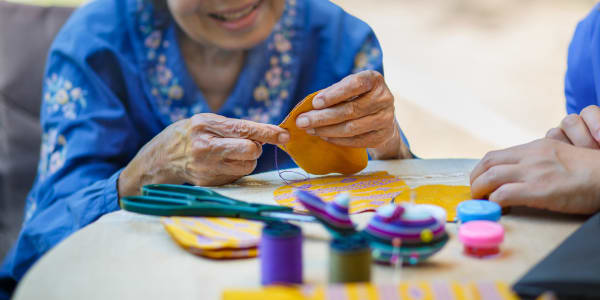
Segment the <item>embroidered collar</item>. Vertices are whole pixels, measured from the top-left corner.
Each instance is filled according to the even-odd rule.
[[[277,124],[285,117],[297,85],[300,64],[298,55],[303,18],[303,7],[297,4],[297,0],[287,0],[282,16],[267,39],[249,51],[244,67],[239,76],[236,85],[223,106],[217,113],[229,117],[247,119],[259,122]],[[177,27],[169,12],[155,9],[150,0],[135,0],[133,31],[136,37],[135,45],[141,68],[146,94],[165,125],[198,113],[211,112],[201,92],[196,85],[186,67],[177,42]]]

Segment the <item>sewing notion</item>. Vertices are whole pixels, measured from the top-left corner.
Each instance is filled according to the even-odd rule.
[[[477,257],[489,257],[497,254],[501,251],[499,247],[504,238],[504,228],[498,223],[485,220],[476,220],[460,225],[458,234],[459,240],[463,243],[465,254]]]
[[[485,200],[468,200],[460,203],[457,207],[457,216],[459,222],[464,223],[471,221],[478,220],[485,220],[492,221],[496,222],[500,220],[502,212],[501,207],[497,203]]]
[[[377,210],[376,214],[369,222],[367,226],[362,232],[370,241],[370,245],[373,251],[373,258],[376,262],[386,264],[393,264],[397,256],[401,260],[402,264],[409,265],[414,265],[423,261],[442,249],[448,240],[448,236],[445,230],[445,222],[439,222],[427,208],[422,208],[417,205],[399,205],[389,204]]]
[[[378,172],[345,176],[328,176],[297,181],[278,188],[273,192],[275,201],[280,205],[292,207],[298,211],[306,211],[305,207],[300,203],[294,194],[295,189],[306,190],[317,195],[325,202],[331,202],[339,193],[349,193],[350,199],[348,206],[350,214],[359,213],[367,211],[374,211],[381,206],[393,202],[397,204],[402,203],[425,204],[433,205],[444,210],[444,213],[434,213],[438,216],[445,215],[447,221],[453,222],[456,218],[456,206],[461,202],[471,198],[469,186],[433,185],[423,185],[411,189],[400,177],[394,176],[386,172]]]
[[[251,203],[233,199],[217,193],[211,189],[192,186],[164,184],[153,184],[142,187],[142,195],[125,197],[120,199],[120,205],[125,210],[143,214],[163,216],[194,216],[238,218],[261,221],[295,221],[314,222],[314,217],[296,213],[289,207]]]
[[[302,283],[302,233],[300,227],[288,223],[280,222],[271,222],[266,225],[262,231],[260,246],[260,257],[261,283],[264,285],[281,284],[285,285]]]
[[[359,235],[354,235],[343,238],[335,238],[331,241],[329,251],[329,283],[369,282],[371,278],[371,252],[368,241],[363,237]]]

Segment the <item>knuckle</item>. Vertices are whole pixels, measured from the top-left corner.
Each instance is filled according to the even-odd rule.
[[[580,115],[585,115],[596,114],[600,113],[600,108],[596,105],[590,105],[586,107],[581,111]]]
[[[497,182],[499,179],[499,171],[497,166],[495,166],[488,169],[488,171],[486,173],[486,178],[488,182],[492,183],[492,184]]]
[[[507,192],[505,188],[501,187],[500,187],[489,196],[489,200],[495,202],[499,204],[501,204],[507,201],[508,197],[509,197]]]
[[[550,128],[552,129],[548,130],[545,136],[548,138],[555,138],[560,137],[560,129],[556,128]]]
[[[237,136],[244,138],[249,137],[252,133],[252,129],[244,122],[233,122],[231,129],[232,133],[233,133]]]
[[[352,133],[356,131],[357,129],[357,125],[355,121],[349,121],[344,124],[344,128],[343,130],[348,133]]]
[[[496,152],[492,151],[487,153],[486,153],[482,159],[481,158],[481,163],[484,168],[487,169],[491,168],[493,166],[495,153]]]
[[[355,115],[358,109],[356,101],[351,101],[347,103],[344,106],[345,110],[344,111],[345,117],[351,117]]]
[[[575,114],[568,114],[561,122],[561,127],[571,127],[576,124],[581,120],[581,117],[579,115]]]

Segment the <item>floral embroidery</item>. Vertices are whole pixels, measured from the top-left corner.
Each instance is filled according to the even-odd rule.
[[[164,19],[154,14],[153,7],[144,0],[138,0],[138,29],[142,35],[145,49],[145,57],[150,66],[147,70],[149,81],[152,87],[151,94],[156,98],[160,113],[167,115],[172,122],[188,117],[192,113],[202,112],[202,104],[198,103],[188,108],[185,103],[178,103],[184,98],[185,94],[180,78],[174,74],[167,63],[168,59],[166,54],[167,50],[170,46],[170,42],[165,39],[164,32],[165,26],[160,26]]]
[[[41,180],[43,180],[57,171],[63,166],[66,160],[67,148],[67,142],[65,137],[61,134],[59,134],[57,128],[51,128],[42,134],[42,138],[40,156],[40,161],[38,167],[38,173]]]
[[[275,26],[267,46],[269,50],[273,52],[269,60],[270,65],[265,74],[253,92],[254,100],[262,105],[250,109],[246,112],[241,111],[235,112],[239,117],[257,122],[267,123],[272,122],[280,117],[284,104],[288,99],[290,95],[290,89],[294,84],[291,74],[291,70],[293,63],[296,58],[292,55],[292,44],[291,39],[295,36],[296,32],[293,27],[295,23],[297,12],[297,4],[296,0],[288,0],[284,12],[280,20]]]
[[[73,86],[72,82],[55,73],[46,78],[45,85],[44,102],[48,114],[53,114],[58,112],[62,113],[62,116],[67,119],[75,119],[77,115],[78,110],[86,107],[87,103],[86,98],[88,92],[82,89],[83,88]]]
[[[170,46],[166,36],[165,16],[159,11],[155,11],[148,0],[137,0],[137,29],[141,34],[144,50],[144,56],[148,66],[146,71],[151,87],[151,94],[156,100],[160,113],[166,115],[173,122],[190,116],[195,113],[203,112],[205,108],[202,101],[196,101],[192,104],[188,101],[182,101],[186,95],[182,79],[169,67],[167,50]],[[267,42],[267,47],[270,52],[269,65],[263,76],[251,95],[255,100],[249,108],[234,108],[233,112],[235,117],[268,123],[280,118],[285,102],[287,102],[295,82],[292,77],[292,66],[296,58],[292,54],[293,47],[292,40],[296,33],[294,29],[297,12],[297,0],[288,0],[280,21],[275,25],[272,33]]]
[[[355,73],[366,70],[372,70],[381,64],[382,55],[380,50],[374,38],[369,38],[363,45],[355,57],[354,63],[354,67],[351,73]]]

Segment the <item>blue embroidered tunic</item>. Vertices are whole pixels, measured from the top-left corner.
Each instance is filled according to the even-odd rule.
[[[50,50],[44,83],[41,122],[43,130],[41,153],[37,179],[27,199],[24,225],[19,239],[4,261],[0,275],[0,282],[17,282],[39,257],[70,234],[94,221],[104,214],[118,210],[117,179],[121,171],[143,145],[174,121],[200,113],[211,111],[185,66],[177,39],[178,28],[167,11],[155,9],[149,0],[95,0],[78,9],[59,33]],[[378,41],[369,26],[328,1],[318,0],[288,0],[282,16],[267,39],[250,50],[236,85],[223,106],[216,113],[224,116],[274,124],[280,123],[297,102],[310,93],[331,85],[352,73],[367,69],[382,71],[382,54]],[[273,170],[273,146],[266,145],[255,172]],[[282,152],[279,157],[280,167],[294,167],[293,162]]]

